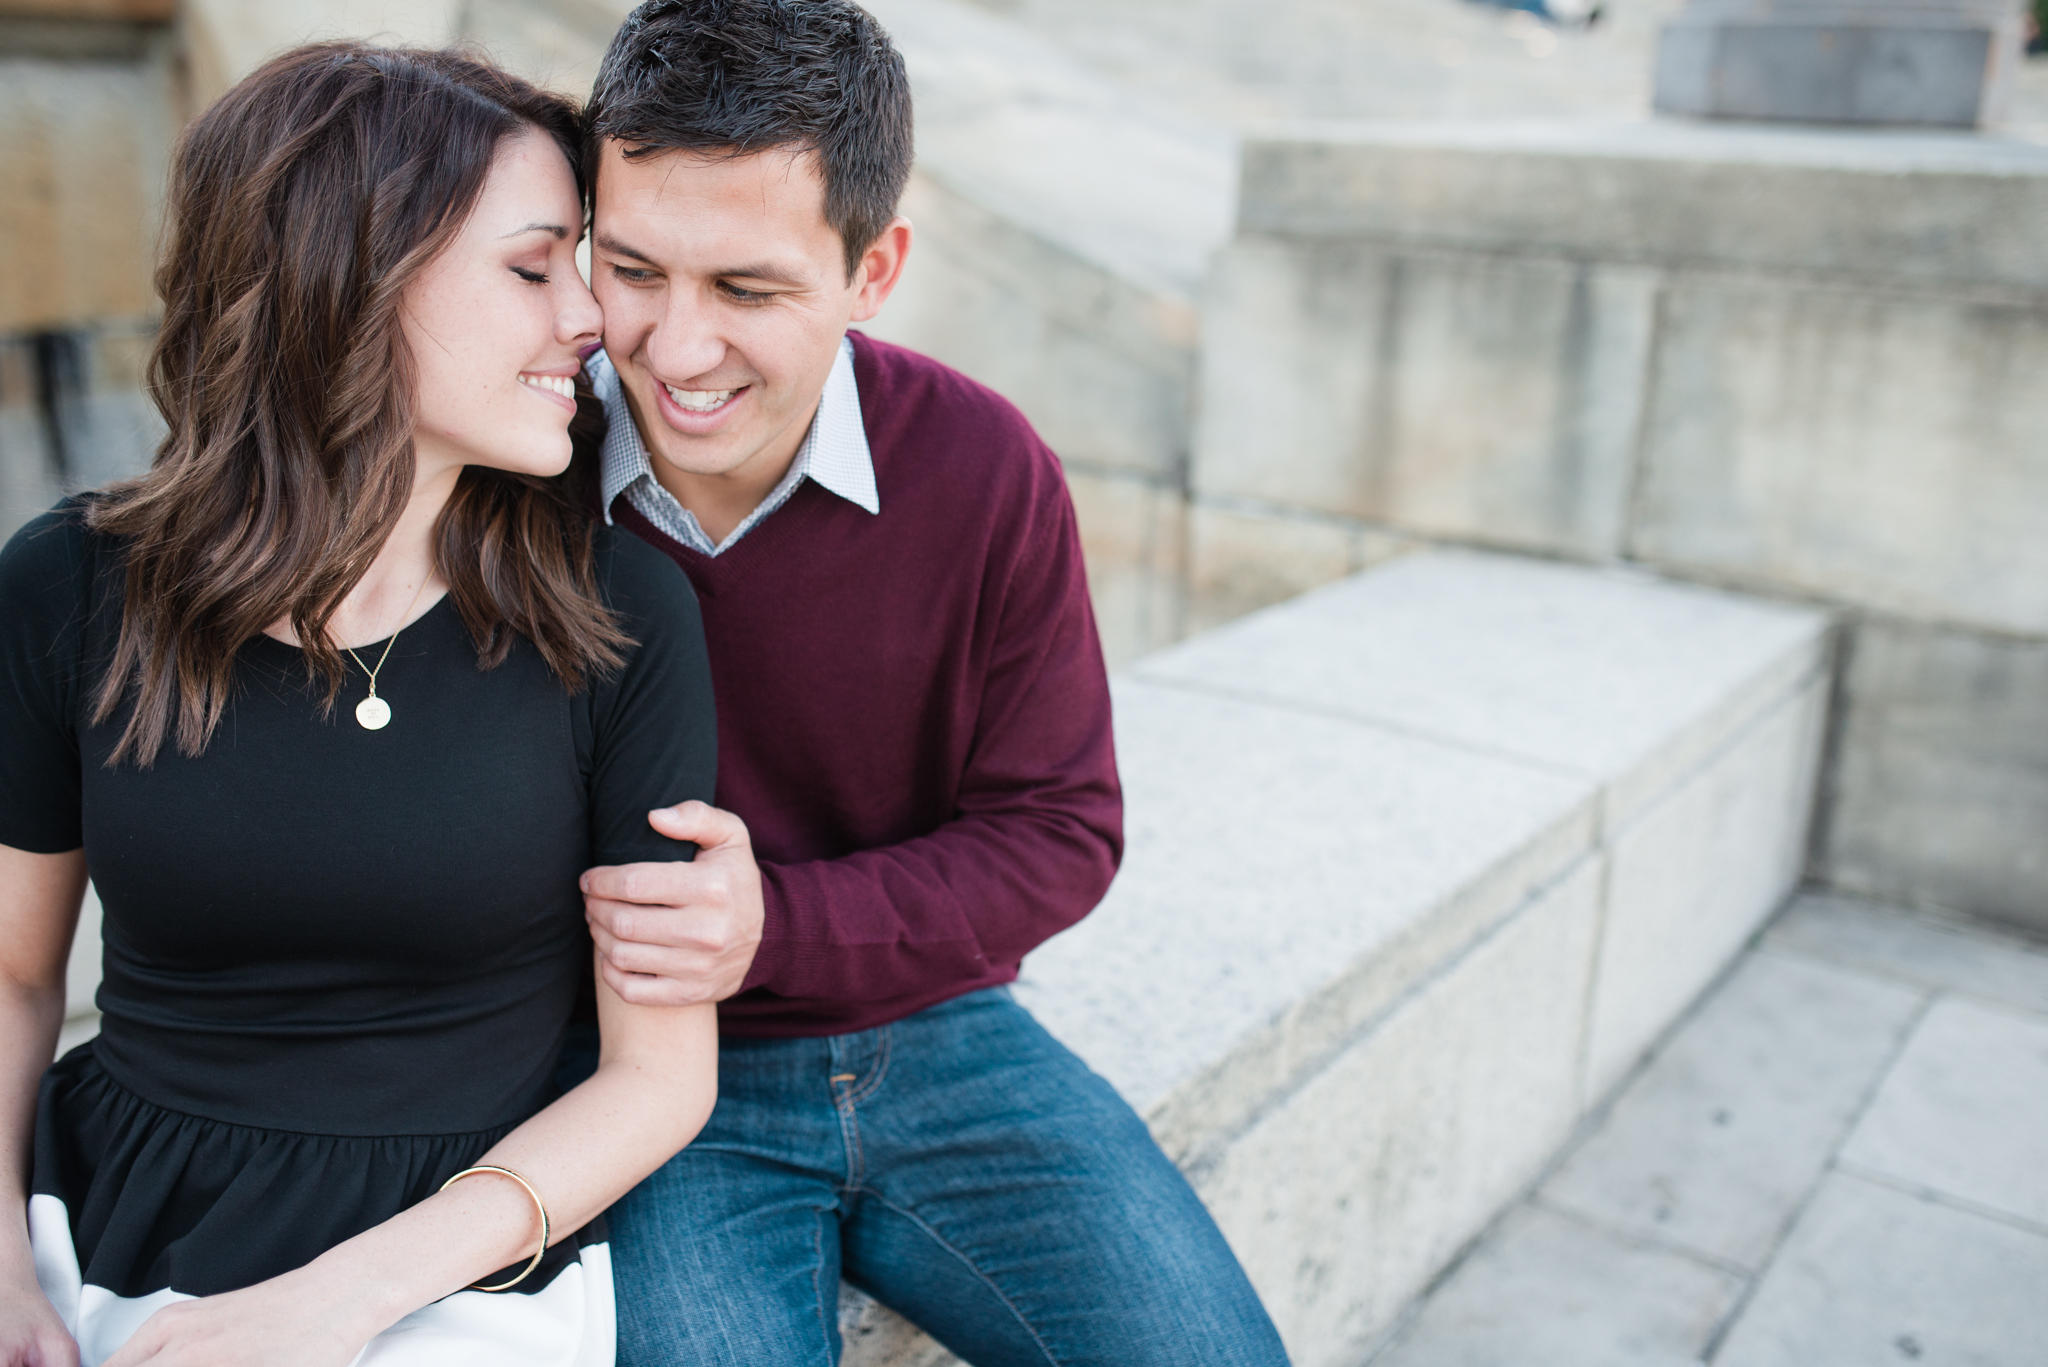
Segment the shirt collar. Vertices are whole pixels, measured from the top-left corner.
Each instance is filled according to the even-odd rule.
[[[871,514],[879,514],[879,495],[861,408],[850,340],[843,337],[813,420],[790,471],[777,490],[788,489],[805,477]],[[594,392],[605,408],[609,424],[601,455],[601,491],[606,521],[611,522],[613,505],[619,494],[643,478],[655,484],[650,455],[641,439],[624,396],[622,380],[602,349],[585,361]]]

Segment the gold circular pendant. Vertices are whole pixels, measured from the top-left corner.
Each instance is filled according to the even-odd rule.
[[[389,723],[392,714],[390,706],[382,699],[375,697],[367,697],[355,707],[355,716],[359,724],[366,729],[374,731],[382,729]]]

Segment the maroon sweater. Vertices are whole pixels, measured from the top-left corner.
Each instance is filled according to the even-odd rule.
[[[1056,458],[1008,402],[937,362],[853,332],[854,366],[881,504],[875,516],[809,481],[723,555],[708,558],[667,538],[620,497],[613,517],[673,558],[694,582],[702,608],[718,708],[718,803],[746,821],[763,874],[766,912],[763,941],[742,991],[720,1008],[726,1035],[762,1037],[821,1035],[879,1026],[963,993],[1013,980],[1024,954],[1088,913],[1103,895],[1122,855],[1121,798],[1112,745],[1108,688],[1070,499]]]

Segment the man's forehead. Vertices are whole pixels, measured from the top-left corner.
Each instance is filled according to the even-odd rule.
[[[607,175],[641,193],[701,193],[706,183],[759,186],[772,193],[777,189],[823,200],[823,167],[816,150],[804,144],[778,145],[752,152],[734,148],[652,148],[609,137],[601,142],[598,180],[600,193]]]
[[[814,274],[823,260],[840,257],[839,237],[824,217],[823,189],[811,155],[797,148],[776,147],[757,153],[732,154],[678,148],[630,158],[629,147],[612,140],[605,145],[592,218],[593,242],[600,250],[666,269],[684,269],[791,283]]]

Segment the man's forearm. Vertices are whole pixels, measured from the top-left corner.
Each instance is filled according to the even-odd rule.
[[[1121,848],[1113,808],[1092,821],[1035,814],[962,818],[924,837],[835,859],[762,866],[765,917],[761,944],[744,984],[790,998],[849,1002],[894,1000],[926,991],[935,983],[983,978],[993,965],[1010,964],[1087,915],[1100,900],[1115,872]]]

